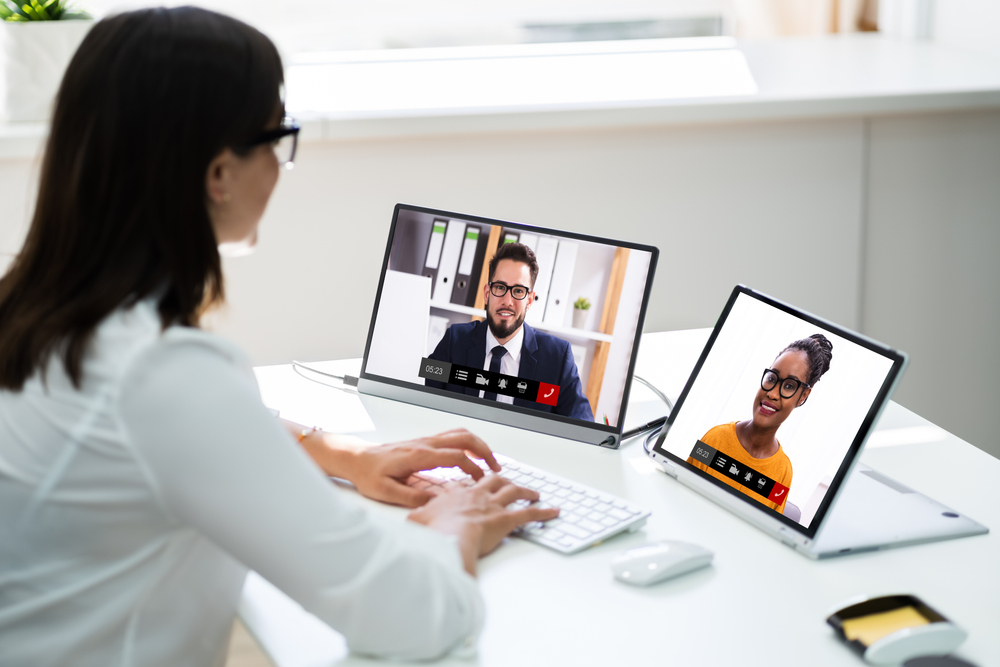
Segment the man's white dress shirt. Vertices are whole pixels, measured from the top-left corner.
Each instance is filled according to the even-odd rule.
[[[44,381],[37,372],[19,392],[0,391],[0,664],[15,666],[169,667],[222,665],[247,568],[255,570],[345,636],[352,651],[401,658],[430,658],[471,642],[483,623],[482,603],[474,580],[464,572],[455,541],[411,522],[377,522],[346,493],[335,488],[262,404],[251,369],[239,349],[197,328],[172,327],[163,332],[152,300],[110,315],[98,328],[84,360],[82,388],[74,389],[58,357],[49,362]]]
[[[518,376],[520,358],[524,335],[524,327],[522,323],[515,335],[504,345],[506,352],[501,360],[500,373],[512,376]],[[487,325],[485,370],[489,371],[493,356],[492,351],[499,343]],[[498,393],[496,401],[513,405],[514,397]],[[484,397],[486,391],[479,391],[480,398]]]

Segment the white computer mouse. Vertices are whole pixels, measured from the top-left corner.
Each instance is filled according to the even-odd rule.
[[[698,545],[677,541],[665,541],[629,549],[615,557],[611,566],[615,577],[620,581],[639,586],[646,586],[696,570],[710,564],[714,553]]]

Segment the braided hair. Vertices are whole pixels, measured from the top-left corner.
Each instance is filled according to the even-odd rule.
[[[808,384],[813,387],[829,369],[832,358],[832,342],[823,335],[817,333],[808,338],[797,340],[788,345],[778,356],[792,350],[804,352],[807,357],[810,369]]]

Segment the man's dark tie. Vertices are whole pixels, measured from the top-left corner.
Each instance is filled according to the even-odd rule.
[[[489,369],[491,373],[500,373],[502,358],[507,352],[505,347],[498,345],[491,350],[492,356]],[[483,397],[488,400],[497,400],[497,394],[493,392],[486,392]]]

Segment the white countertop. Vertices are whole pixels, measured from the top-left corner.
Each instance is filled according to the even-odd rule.
[[[843,116],[858,116],[1000,107],[1000,59],[923,42],[895,40],[874,34],[745,42],[722,38],[609,42],[300,54],[289,59],[286,72],[289,112],[303,122],[302,140],[341,140],[415,135],[548,130]],[[30,158],[36,154],[47,129],[44,123],[0,123],[0,159]]]

